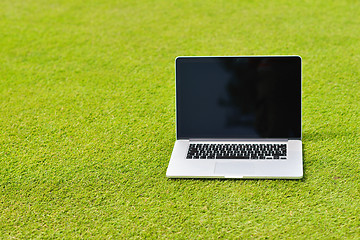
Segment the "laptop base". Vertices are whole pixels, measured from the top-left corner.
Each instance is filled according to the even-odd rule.
[[[291,140],[285,141],[288,147],[288,158],[284,160],[264,159],[265,160],[255,159],[186,159],[187,151],[190,143],[195,143],[198,141],[182,140],[177,140],[172,154],[166,174],[167,178],[227,178],[250,179],[300,179],[303,177],[302,148],[302,144],[301,140]],[[235,142],[231,141],[231,143],[259,143],[256,141],[241,141]],[[204,143],[222,143],[225,141],[207,141]],[[271,143],[276,143],[279,141],[275,141]]]

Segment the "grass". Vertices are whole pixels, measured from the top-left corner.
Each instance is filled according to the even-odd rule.
[[[176,1],[55,0],[1,0],[0,8],[0,239],[61,238],[114,238],[213,239],[217,238],[304,239],[360,239],[360,169],[359,118],[360,106],[360,49],[358,33],[360,29],[360,3],[356,1]],[[174,58],[181,55],[263,55],[297,54],[303,57],[303,137],[305,178],[299,181],[273,180],[169,180],[164,176],[175,139],[175,109]]]

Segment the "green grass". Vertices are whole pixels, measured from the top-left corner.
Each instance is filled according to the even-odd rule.
[[[118,238],[209,239],[224,238],[249,239],[253,238],[270,239],[286,238],[295,239],[360,239],[360,114],[360,3],[356,1],[175,1],[55,0],[1,0],[0,5],[0,239],[66,238]],[[169,180],[164,176],[175,139],[175,107],[174,58],[181,55],[268,55],[297,54],[303,57],[303,121],[304,179],[298,181],[274,180]]]

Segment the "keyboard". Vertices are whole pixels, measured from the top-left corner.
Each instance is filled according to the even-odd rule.
[[[272,159],[282,160],[287,159],[287,144],[191,144],[190,143],[186,159],[262,159],[264,160],[269,159],[274,160]]]

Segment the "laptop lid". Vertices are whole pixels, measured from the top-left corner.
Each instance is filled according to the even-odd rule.
[[[297,56],[243,56],[239,57],[177,57],[176,62],[176,125],[177,139],[301,139],[301,58]]]

